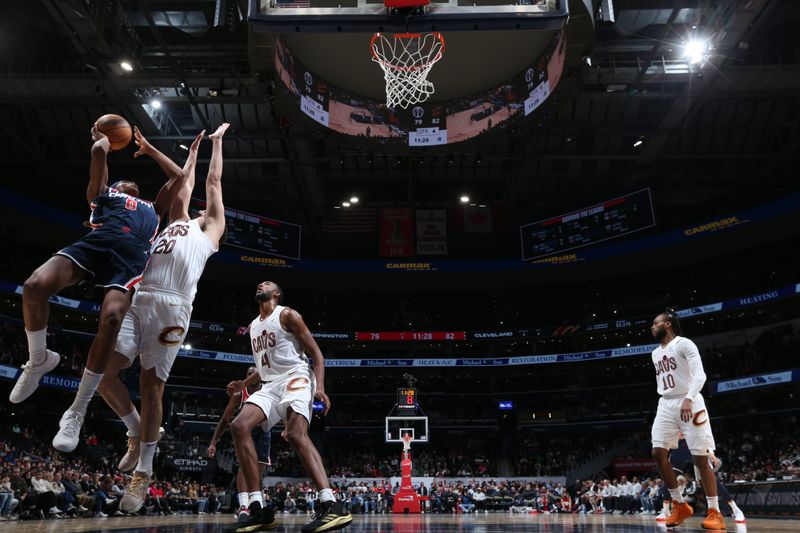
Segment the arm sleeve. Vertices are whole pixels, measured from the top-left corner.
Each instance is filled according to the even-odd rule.
[[[695,398],[705,384],[706,378],[698,348],[691,340],[684,338],[681,344],[681,351],[689,366],[691,375],[691,381],[689,385],[689,389],[686,397],[691,400]]]

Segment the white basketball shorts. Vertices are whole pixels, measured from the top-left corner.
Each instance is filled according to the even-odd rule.
[[[281,419],[286,420],[287,410],[290,406],[294,412],[305,417],[311,423],[312,404],[315,391],[315,378],[312,372],[306,367],[302,367],[268,383],[264,383],[261,388],[250,396],[246,402],[260,408],[266,417],[266,421],[261,427],[267,432]]]
[[[131,363],[139,355],[142,368],[146,370],[154,368],[158,378],[166,382],[181,345],[187,335],[192,309],[191,302],[184,296],[174,293],[140,289],[136,292],[132,304],[123,321],[117,340],[115,351],[128,358]]]
[[[709,451],[715,449],[715,443],[708,414],[702,394],[698,394],[692,402],[692,418],[687,422],[681,420],[680,411],[684,398],[677,398],[671,399],[662,397],[659,401],[657,412],[652,429],[652,444],[653,448],[677,449],[681,432],[693,456],[703,456],[708,455]]]

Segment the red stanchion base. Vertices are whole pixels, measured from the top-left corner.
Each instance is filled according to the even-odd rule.
[[[415,490],[410,487],[401,487],[396,496],[395,494],[392,511],[394,513],[400,513],[419,514],[421,510],[419,498]]]

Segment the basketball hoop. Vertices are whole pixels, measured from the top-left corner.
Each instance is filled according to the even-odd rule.
[[[378,63],[384,72],[386,84],[386,102],[388,107],[394,108],[399,106],[403,108],[426,101],[434,92],[434,85],[426,79],[434,64],[442,58],[445,48],[444,37],[438,32],[430,33],[374,34],[370,43],[372,60]]]
[[[406,434],[402,436],[403,448],[403,452],[408,452],[410,449],[413,438],[410,434]]]

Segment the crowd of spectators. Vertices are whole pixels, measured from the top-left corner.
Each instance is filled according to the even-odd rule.
[[[4,519],[37,519],[49,518],[122,516],[119,506],[127,477],[115,469],[113,464],[94,465],[86,455],[75,454],[68,457],[51,450],[43,450],[35,446],[16,447],[12,442],[29,443],[39,440],[28,427],[19,429],[19,438],[0,439],[0,516]],[[142,512],[156,514],[220,512],[222,498],[226,491],[210,484],[202,484],[175,473],[165,480],[155,476],[149,488],[149,494]],[[17,432],[18,426],[13,426],[12,433]],[[100,446],[94,437],[94,446]]]
[[[752,481],[767,481],[785,479],[800,479],[800,422],[796,413],[784,416],[772,417],[765,420],[756,421],[751,418],[728,421],[715,427],[715,435],[717,439],[717,454],[724,462],[723,474],[729,483]]]

